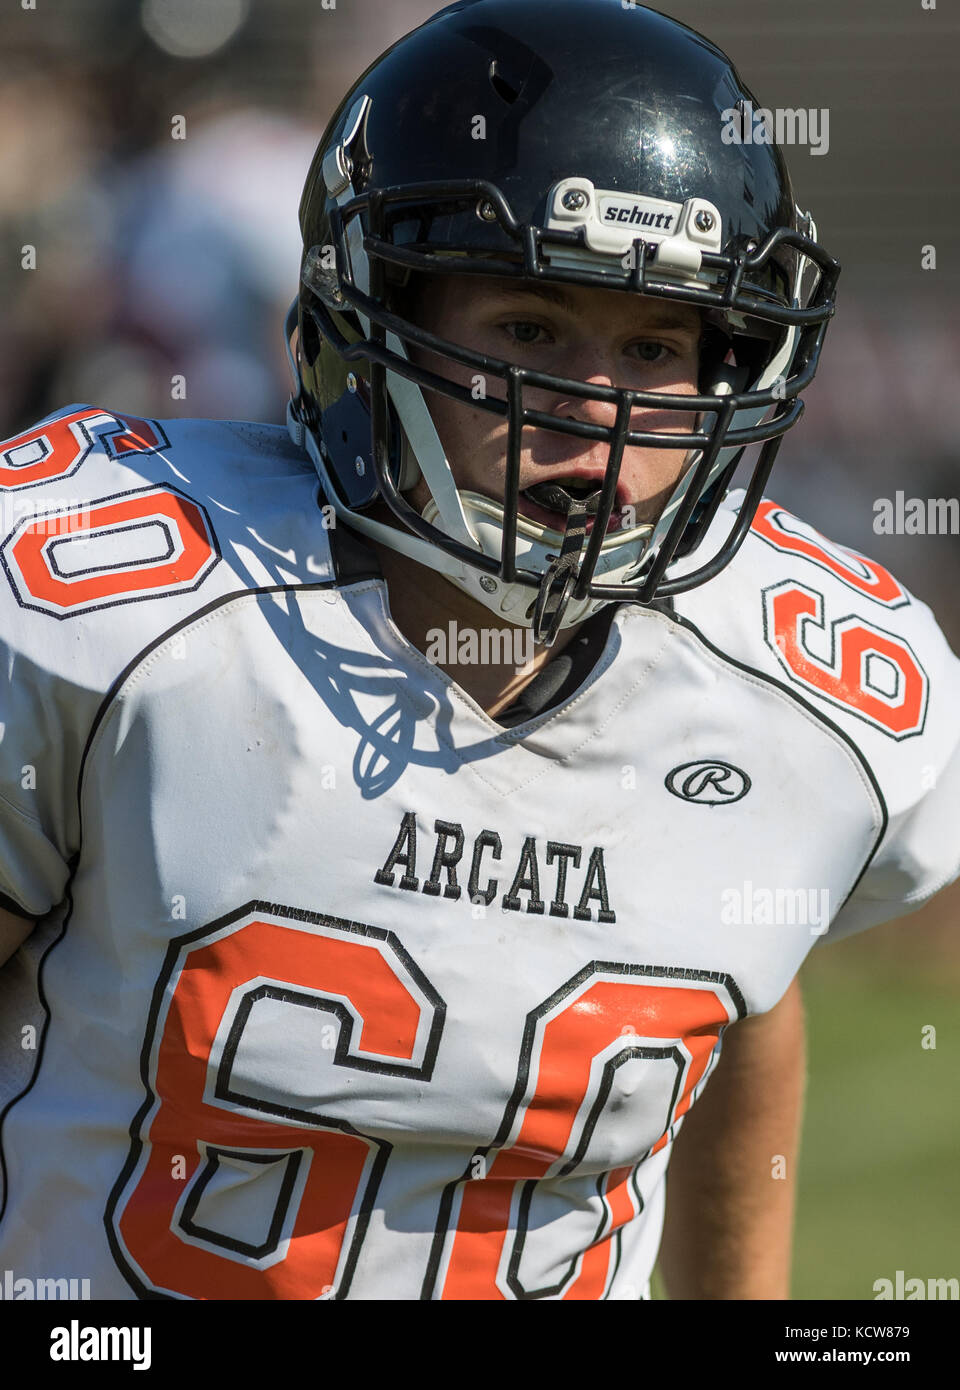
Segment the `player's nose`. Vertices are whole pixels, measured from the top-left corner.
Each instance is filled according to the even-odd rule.
[[[600,393],[611,393],[617,385],[614,363],[609,358],[594,348],[566,356],[556,374],[569,381],[582,383]],[[612,427],[616,421],[618,405],[616,398],[604,399],[597,395],[584,396],[572,391],[561,391],[552,397],[549,413],[562,418],[569,418],[607,428]]]

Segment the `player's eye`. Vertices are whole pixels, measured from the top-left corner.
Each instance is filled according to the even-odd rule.
[[[518,343],[524,345],[531,345],[539,340],[537,336],[546,332],[541,325],[531,321],[511,321],[501,326]]]
[[[645,363],[659,365],[665,363],[672,354],[672,349],[663,343],[652,340],[645,340],[634,344],[633,346],[639,359]]]

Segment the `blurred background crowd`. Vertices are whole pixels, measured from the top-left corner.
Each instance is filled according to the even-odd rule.
[[[155,418],[179,414],[282,422],[288,388],[281,321],[296,290],[300,248],[296,210],[310,156],[342,93],[384,48],[443,6],[428,0],[11,0],[0,16],[0,434],[7,437],[58,407],[77,401]],[[658,7],[707,34],[730,54],[762,105],[829,110],[829,151],[818,157],[802,146],[786,150],[799,201],[815,215],[822,240],[844,263],[838,310],[802,423],[782,448],[769,492],[843,544],[873,554],[934,607],[955,648],[960,650],[960,537],[876,535],[873,505],[879,497],[960,497],[960,441],[957,434],[960,310],[957,82],[960,22],[949,6],[925,10],[918,0],[805,0],[802,6],[773,5],[769,0],[662,0]],[[912,920],[836,947],[834,971],[850,960],[850,980],[859,980],[866,961],[907,969],[920,959],[960,979],[960,894],[953,892]],[[172,375],[186,376],[187,398],[171,400]],[[22,269],[22,247],[36,246],[36,270]],[[935,247],[936,269],[921,268],[927,247]],[[177,116],[184,117],[186,139],[171,138]]]
[[[149,416],[170,414],[280,420],[288,385],[279,325],[296,288],[299,248],[296,211],[307,165],[326,121],[355,77],[386,46],[441,7],[430,0],[42,0],[5,9],[0,20],[0,231],[5,252],[0,263],[0,424],[7,435],[67,402],[90,402]],[[844,262],[840,307],[803,423],[781,452],[772,492],[846,544],[870,550],[942,610],[950,635],[960,643],[960,544],[956,537],[877,537],[873,528],[876,497],[956,497],[960,486],[954,404],[960,357],[957,251],[956,18],[889,0],[806,0],[801,12],[751,0],[708,6],[701,0],[664,0],[671,15],[704,30],[731,54],[761,104],[829,109],[828,153],[787,148],[800,203],[814,212],[823,242]],[[170,378],[178,372],[188,379],[186,399],[171,401]],[[20,246],[37,246],[37,269],[22,270]],[[937,269],[920,267],[924,246],[935,246]],[[186,139],[171,138],[176,116],[183,116]]]

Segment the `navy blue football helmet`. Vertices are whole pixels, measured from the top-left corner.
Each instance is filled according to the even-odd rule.
[[[330,501],[347,524],[443,573],[501,616],[532,627],[542,643],[611,600],[650,603],[711,579],[733,557],[750,527],[781,439],[802,414],[801,394],[815,374],[840,268],[818,242],[812,219],[798,210],[781,151],[750,126],[756,102],[725,55],[702,35],[650,9],[613,0],[464,0],[441,11],[386,52],[353,84],[324,134],[308,174],[300,211],[304,250],[299,294],[287,320],[287,339],[299,328],[289,428],[314,459]],[[563,379],[471,352],[422,329],[409,307],[421,274],[516,277],[529,283],[591,286],[696,306],[704,322],[698,395],[668,395]],[[606,477],[588,498],[554,487],[547,501],[563,517],[554,529],[535,524],[519,510],[521,432],[531,427],[606,442]],[[489,498],[457,487],[423,392],[437,392],[509,419],[505,496]],[[621,459],[626,446],[681,449],[684,466],[657,521],[611,531]],[[695,553],[748,447],[756,446],[742,506],[728,534],[700,566],[674,563]],[[533,411],[526,396],[532,387],[615,404],[616,420],[610,428]],[[471,367],[494,385],[484,399],[412,361],[411,344]],[[689,412],[690,432],[669,435],[629,429],[637,406]],[[432,497],[421,514],[404,495],[423,477]],[[381,499],[400,521],[399,529],[369,515]],[[471,138],[481,116],[484,138]]]

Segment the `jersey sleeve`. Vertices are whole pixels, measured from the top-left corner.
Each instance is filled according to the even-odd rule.
[[[870,721],[833,710],[832,715],[848,730],[877,779],[886,806],[887,822],[881,841],[852,894],[841,907],[820,943],[835,941],[916,911],[960,876],[960,661],[951,649],[930,608],[900,586],[907,602],[880,618],[859,606],[867,630],[875,626],[878,634],[864,640],[860,661],[863,682],[868,685],[874,646],[889,672],[900,665],[900,691],[884,684],[882,663],[878,669],[875,692],[885,695],[892,711],[904,710],[916,685],[917,717],[902,738],[893,736],[880,717]],[[899,733],[907,716],[898,716],[891,727]]]
[[[162,424],[75,404],[0,443],[0,900],[8,910],[40,918],[61,902],[81,847],[79,785],[85,747],[104,697],[129,660],[176,616],[177,600],[189,606],[215,560],[203,509],[182,491],[175,491],[169,463],[170,441]],[[195,458],[194,451],[179,449],[175,457]]]
[[[880,847],[857,886],[832,923],[823,941],[838,940],[919,909],[943,888],[960,878],[960,740],[951,748],[926,748],[921,760],[912,760],[909,769],[914,793],[899,796]],[[953,669],[942,673],[943,684],[953,693],[943,698],[952,701],[953,721],[960,727],[960,663],[948,652]]]
[[[188,625],[204,605],[252,588],[330,582],[334,566],[320,507],[316,472],[282,427],[235,421],[147,420],[86,405],[71,405],[0,444],[0,905],[26,916],[42,916],[60,902],[82,851],[81,781],[85,748],[115,682],[164,635]]]
[[[70,861],[78,846],[77,781],[85,734],[96,712],[96,670],[103,665],[103,635],[92,630],[89,615],[56,612],[37,595],[46,583],[67,583],[75,550],[58,543],[80,539],[74,518],[97,442],[95,426],[110,417],[89,408],[71,407],[0,443],[0,768],[0,906],[27,917],[41,917],[63,898],[70,871]]]
[[[960,664],[930,609],[878,563],[831,541],[770,499],[763,500],[738,558],[712,582],[681,597],[679,605],[726,653],[783,687],[842,735],[857,755],[883,806],[882,831],[847,900],[840,904],[819,944],[834,941],[912,912],[960,876]],[[724,534],[744,494],[729,495],[715,525]],[[823,816],[842,818],[847,811],[823,788]]]
[[[858,886],[831,926],[826,940],[836,940],[918,909],[939,891],[960,877],[960,754],[959,750],[930,790],[890,831],[882,848]]]
[[[75,827],[70,782],[78,767],[76,722],[83,717],[83,697],[72,700],[65,681],[52,679],[19,649],[19,632],[4,601],[4,631],[0,640],[0,712],[4,732],[0,744],[0,890],[2,906],[23,916],[40,917],[61,900],[69,874],[69,861],[76,842]]]

